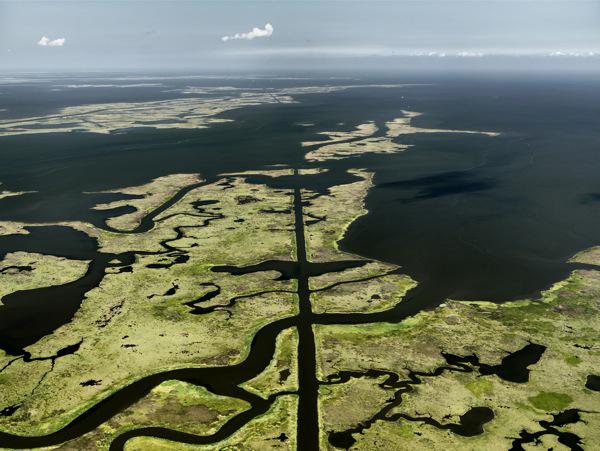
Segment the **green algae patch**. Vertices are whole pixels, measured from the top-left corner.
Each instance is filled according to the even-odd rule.
[[[465,385],[466,388],[473,393],[476,397],[482,397],[486,395],[491,395],[493,392],[493,383],[488,379],[482,378],[477,379],[466,384]]]
[[[579,356],[575,355],[569,355],[565,356],[565,362],[570,365],[576,366],[580,364],[582,361],[582,360]]]
[[[568,394],[552,392],[540,392],[535,396],[527,398],[531,404],[538,409],[547,412],[556,412],[564,409],[570,405],[574,400]]]

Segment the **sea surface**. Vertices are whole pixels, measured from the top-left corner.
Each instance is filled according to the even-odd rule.
[[[349,227],[341,248],[359,255],[398,264],[425,287],[424,308],[438,304],[445,298],[502,301],[533,296],[566,276],[575,267],[567,261],[577,252],[600,243],[600,81],[584,76],[469,75],[459,76],[422,75],[374,77],[213,77],[119,74],[42,76],[29,74],[0,78],[0,120],[52,114],[67,106],[114,102],[138,102],[200,96],[180,92],[187,87],[222,86],[269,89],[303,86],[409,84],[401,87],[358,87],[330,93],[294,95],[296,103],[263,105],[232,110],[219,116],[232,121],[196,130],[136,128],[107,135],[81,132],[40,134],[0,137],[0,190],[38,192],[0,200],[0,219],[35,223],[78,220],[102,224],[108,213],[91,208],[109,197],[88,192],[143,184],[160,175],[195,172],[210,180],[225,172],[267,169],[283,164],[296,168],[325,167],[330,171],[301,179],[303,187],[325,191],[331,186],[354,180],[345,170],[359,167],[375,172],[374,185],[365,202],[369,212]],[[324,138],[318,132],[349,129],[370,120],[382,123],[402,115],[401,110],[423,112],[413,123],[423,127],[501,132],[499,137],[458,134],[419,134],[402,136],[400,141],[414,146],[396,154],[368,155],[317,164],[307,162],[301,142]],[[0,237],[0,254],[20,249],[88,259],[91,244],[81,235],[54,228],[26,240],[16,237]]]

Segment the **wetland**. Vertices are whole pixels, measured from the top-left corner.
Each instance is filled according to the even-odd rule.
[[[456,81],[369,80],[363,83],[313,79],[300,82],[276,79],[205,81],[164,78],[159,85],[109,89],[109,99],[94,103],[94,81],[75,95],[45,79],[31,86],[0,85],[8,100],[22,93],[40,91],[36,114],[9,109],[0,120],[3,194],[0,202],[0,446],[11,449],[170,450],[227,449],[527,449],[536,445],[588,450],[600,441],[598,388],[600,309],[599,211],[588,195],[598,191],[592,174],[598,169],[594,154],[600,135],[577,120],[600,113],[578,105],[591,91],[547,80],[557,94],[547,97],[524,81],[501,86],[488,79],[475,84]],[[576,169],[568,174],[561,170],[566,142],[578,147],[568,156]],[[509,111],[507,98],[524,94],[522,108]],[[559,105],[570,122],[563,129],[553,112]],[[459,102],[469,92],[469,109]]]

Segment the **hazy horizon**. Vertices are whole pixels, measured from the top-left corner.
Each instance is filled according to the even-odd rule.
[[[378,1],[372,2],[350,1],[223,1],[78,2],[60,1],[20,1],[0,0],[0,72],[27,71],[77,72],[96,71],[195,71],[200,72],[341,71],[364,70],[383,72],[400,69],[417,70],[595,70],[600,69],[600,1],[569,2],[546,0],[521,2],[505,1]]]

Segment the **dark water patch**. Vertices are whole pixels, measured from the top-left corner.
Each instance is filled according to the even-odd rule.
[[[453,425],[447,428],[454,433],[460,435],[469,437],[481,434],[484,432],[483,427],[484,424],[489,422],[495,417],[493,410],[487,407],[476,407],[472,408],[464,414],[460,416],[460,421],[459,425]]]
[[[484,179],[475,172],[467,171],[452,171],[444,173],[401,181],[389,182],[377,185],[382,188],[392,188],[399,191],[410,190],[418,190],[414,196],[399,198],[404,202],[413,202],[417,201],[437,198],[459,194],[465,194],[485,191],[494,188],[497,182],[490,179]]]
[[[282,384],[288,379],[291,374],[291,371],[288,369],[284,369],[279,372],[279,383]]]
[[[363,179],[359,176],[349,173],[344,166],[338,167],[334,165],[326,172],[311,174],[305,174],[285,175],[277,177],[273,177],[258,175],[251,175],[246,178],[247,183],[254,184],[265,185],[273,189],[287,191],[297,188],[302,189],[309,189],[321,195],[329,194],[329,189],[336,186],[352,183]]]
[[[223,191],[224,190],[231,189],[235,187],[235,186],[233,183],[234,179],[230,177],[226,177],[222,182],[217,183],[217,186],[221,186]]]
[[[270,208],[266,208],[262,209],[259,210],[260,213],[271,214],[291,214],[293,210],[289,209],[279,209],[271,207]]]
[[[61,285],[18,291],[4,296],[0,311],[0,347],[12,355],[20,355],[24,353],[23,349],[49,334],[72,318],[77,311],[86,293],[97,286],[104,277],[106,266],[113,256],[106,254],[97,254],[82,277],[72,282]]]
[[[90,237],[86,234],[69,227],[63,226],[28,226],[24,229],[29,233],[25,234],[17,234],[0,236],[0,260],[4,259],[7,253],[18,252],[38,253],[78,260],[90,260],[97,256],[98,244],[96,239]]]
[[[137,200],[144,199],[146,196],[143,194],[133,194],[117,192],[90,192],[86,193],[95,204],[106,204],[126,200]]]
[[[482,375],[495,374],[504,380],[519,383],[524,383],[529,381],[529,375],[530,371],[528,367],[537,363],[545,352],[546,347],[532,342],[521,349],[508,355],[502,359],[501,364],[492,366],[483,364],[478,367]]]
[[[353,438],[352,433],[345,431],[341,431],[337,432],[333,431],[328,433],[328,440],[331,445],[336,448],[346,449],[347,450],[356,443],[356,439]]]
[[[591,374],[587,376],[585,387],[591,390],[596,391],[600,391],[600,375],[595,375]]]
[[[58,350],[54,357],[50,357],[54,359],[73,354],[79,350],[82,343],[83,343],[83,339],[78,342],[72,345],[69,345],[65,347]]]
[[[70,320],[79,308],[86,292],[98,286],[103,278],[108,267],[120,264],[132,264],[136,256],[130,252],[119,254],[109,254],[99,253],[97,240],[80,231],[64,226],[35,226],[26,228],[29,234],[0,236],[0,259],[10,252],[20,251],[47,254],[74,260],[89,260],[90,264],[85,274],[75,281],[60,285],[17,291],[4,296],[0,311],[0,347],[12,355],[27,355],[24,348],[36,342]]]
[[[33,267],[29,265],[16,266],[12,265],[14,266],[8,266],[1,269],[0,270],[0,274],[12,274],[24,272],[31,272],[33,269]]]
[[[146,265],[147,268],[156,269],[166,269],[170,268],[175,265],[179,264],[183,264],[189,261],[189,256],[185,254],[181,254],[177,255],[170,255],[176,257],[172,260],[165,258],[161,258],[160,261],[170,260],[166,263],[154,263]]]
[[[172,286],[171,288],[170,288],[161,295],[163,296],[171,296],[177,293],[179,286],[175,283],[173,281]],[[152,294],[147,296],[147,299],[152,299],[157,296],[156,294]]]
[[[277,437],[274,439],[277,440],[281,442],[286,442],[288,440],[288,436],[284,433],[282,433]]]
[[[495,185],[489,181],[470,181],[472,182],[459,183],[436,187],[419,191],[416,195],[410,198],[404,198],[398,199],[404,202],[412,202],[429,199],[460,194],[479,192],[491,189]]]
[[[23,357],[23,362],[43,361],[47,360],[54,361],[59,358],[68,355],[72,355],[78,351],[83,343],[83,339],[78,342],[71,345],[68,345],[58,350],[54,355],[42,357],[32,357],[31,352],[24,352]]]
[[[321,216],[315,215],[307,212],[305,216],[312,218],[310,220],[306,220],[305,222],[307,226],[310,226],[321,222],[327,220],[327,215]]]
[[[281,293],[296,293],[292,291],[282,290],[266,290],[244,295],[240,295],[229,298],[226,302],[211,306],[205,307],[197,305],[198,303],[205,302],[209,299],[211,299],[217,295],[220,291],[217,290],[210,292],[203,296],[204,300],[196,301],[191,301],[184,304],[192,307],[191,314],[198,315],[210,313],[217,311],[226,311],[230,319],[233,314],[231,308],[235,306],[238,302],[242,300],[261,296],[266,294]]]
[[[162,295],[165,296],[171,296],[175,294],[179,288],[179,287],[177,284],[173,283],[173,286]]]
[[[196,209],[198,209],[201,207],[210,205],[214,205],[219,203],[219,201],[214,199],[207,199],[203,200],[200,200],[194,201],[190,204]]]
[[[459,423],[441,423],[431,417],[421,416],[412,416],[405,414],[398,414],[398,417],[413,422],[422,422],[441,430],[448,430],[455,434],[467,437],[470,437],[482,434],[484,431],[483,426],[495,417],[493,410],[487,407],[473,407],[459,417]]]
[[[80,386],[96,386],[101,385],[102,380],[89,379],[80,383]]]
[[[552,414],[553,418],[552,422],[543,421],[544,424],[549,424],[560,427],[568,424],[572,424],[577,422],[581,420],[580,411],[576,409],[571,409],[563,411],[556,414]]]
[[[543,420],[538,422],[543,429],[542,431],[530,432],[524,430],[519,433],[519,438],[513,440],[510,451],[525,451],[523,445],[529,443],[538,443],[540,438],[545,435],[553,435],[557,437],[558,442],[567,447],[572,451],[583,451],[582,442],[581,438],[574,433],[562,431],[556,428],[580,422],[581,420],[579,409],[569,409],[552,415],[554,420],[550,421]]]
[[[207,302],[219,295],[221,292],[221,287],[213,282],[208,282],[204,283],[201,283],[200,286],[210,286],[214,288],[214,290],[209,291],[198,298],[194,300],[185,303],[183,304],[192,308],[191,313],[194,313],[198,307],[197,304],[200,304],[204,302]]]
[[[510,382],[521,383],[525,383],[529,381],[529,375],[530,371],[528,367],[538,362],[546,350],[545,346],[533,343],[529,343],[521,349],[514,352],[510,353],[502,359],[501,363],[497,365],[489,365],[480,362],[478,357],[474,355],[464,357],[446,353],[441,354],[449,364],[468,363],[477,367],[482,375],[496,375],[502,379]]]
[[[0,416],[5,417],[11,416],[19,409],[20,405],[16,404],[14,405],[8,406],[2,409],[0,409]]]
[[[238,205],[242,205],[259,202],[262,200],[250,195],[241,195],[235,197],[235,200]]]
[[[600,193],[596,192],[592,192],[594,193],[587,193],[581,196],[580,200],[583,205],[599,203],[600,201]]]
[[[301,266],[305,266],[303,274],[307,277],[313,277],[333,272],[340,272],[347,269],[361,267],[368,263],[368,260],[351,260],[317,263],[307,262],[303,265],[293,261],[269,260],[258,264],[240,267],[234,266],[216,266],[211,268],[211,271],[219,273],[225,272],[234,275],[242,275],[266,271],[275,271],[281,274],[274,280],[283,280],[298,279],[301,275]]]
[[[588,350],[592,349],[592,347],[591,345],[587,345],[575,344],[573,346],[577,348],[584,349],[584,350]]]

